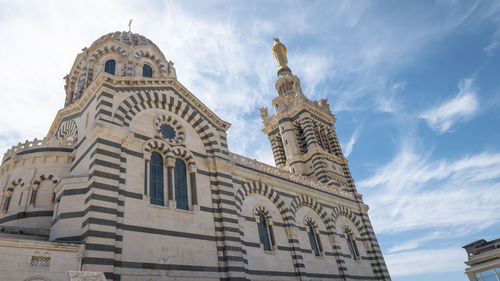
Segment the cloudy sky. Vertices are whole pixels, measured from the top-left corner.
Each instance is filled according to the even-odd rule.
[[[267,137],[262,133],[258,107],[269,106],[275,95],[276,66],[271,54],[272,38],[276,35],[287,46],[289,65],[294,73],[300,77],[303,91],[310,99],[328,98],[337,119],[336,127],[358,189],[371,209],[369,213],[394,281],[433,280],[467,280],[463,273],[466,256],[461,246],[482,238],[489,240],[500,237],[500,1],[303,1],[94,1],[0,1],[0,103],[0,150],[5,151],[15,143],[45,136],[57,111],[64,103],[63,77],[68,73],[78,52],[103,34],[126,30],[129,18],[134,18],[133,30],[153,40],[175,65],[179,81],[189,89],[222,118],[232,124],[228,140],[231,151],[272,164],[273,160]]]

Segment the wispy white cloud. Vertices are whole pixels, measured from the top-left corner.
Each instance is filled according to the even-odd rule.
[[[102,3],[95,1],[78,4],[54,1],[35,3],[18,1],[0,3],[0,37],[9,39],[9,44],[0,45],[0,57],[3,65],[0,74],[8,82],[0,85],[0,98],[11,105],[0,113],[0,135],[15,130],[22,139],[42,137],[49,127],[54,113],[62,106],[64,98],[62,77],[68,72],[78,51],[101,35],[114,30],[124,30],[129,18],[134,17],[133,30],[149,37],[163,50],[167,58],[175,62],[179,80],[220,116],[233,124],[229,136],[229,146],[236,150],[245,134],[238,134],[234,128],[248,126],[258,114],[256,108],[266,105],[276,95],[273,85],[277,75],[270,49],[273,36],[280,36],[289,48],[289,61],[293,71],[301,77],[303,91],[312,98],[329,97],[335,111],[366,109],[367,103],[361,99],[368,99],[377,105],[372,110],[387,112],[397,111],[398,105],[389,82],[392,74],[410,61],[429,40],[441,37],[444,31],[436,21],[439,17],[432,18],[424,13],[414,13],[424,25],[390,24],[378,17],[379,10],[368,2],[343,1],[330,5],[295,2],[279,6],[280,12],[276,12],[271,3],[268,9],[261,9],[260,4],[240,4],[172,2],[141,2],[127,1]],[[25,112],[25,118],[11,121],[18,112]],[[255,150],[249,145],[244,152],[253,154]],[[23,56],[12,56],[11,52],[20,52]],[[460,9],[456,14],[468,14]],[[30,83],[25,83],[25,77],[30,77]],[[66,12],[78,10],[78,14]],[[34,109],[26,113],[25,108]],[[86,20],[92,14],[93,20]],[[0,142],[0,149],[6,149]]]
[[[429,245],[439,245],[438,241],[444,237],[449,240],[454,237],[477,236],[483,230],[500,222],[500,206],[498,202],[500,198],[500,153],[486,152],[465,156],[456,160],[434,159],[432,155],[432,149],[425,152],[417,151],[413,135],[402,140],[400,150],[391,161],[375,170],[373,175],[358,182],[357,186],[365,195],[366,202],[371,206],[370,215],[373,224],[379,234],[395,235],[399,233],[412,234],[408,240],[393,244],[385,257],[392,275],[401,275],[463,269],[464,253],[459,244],[456,249],[444,249],[424,250]],[[443,268],[434,266],[444,264]],[[428,254],[432,259],[425,258]]]
[[[364,124],[364,122],[361,122],[355,129],[348,142],[346,143],[348,144],[343,144],[341,145],[343,149],[344,155],[345,157],[349,157],[353,150],[353,147],[357,140],[361,131],[362,131]]]
[[[476,114],[479,107],[479,103],[476,90],[472,86],[474,80],[469,78],[470,79],[464,79],[459,82],[459,92],[454,98],[421,114],[420,117],[426,120],[431,129],[440,134],[444,133],[452,129],[453,125],[459,122],[463,122],[471,119]]]
[[[422,274],[427,273],[444,273],[453,271],[464,270],[464,265],[463,263],[467,258],[464,250],[457,246],[458,247],[441,248],[429,250],[420,250],[404,252],[392,254],[387,254],[384,256],[385,260],[388,265],[392,277],[398,276]]]
[[[412,250],[418,248],[423,243],[427,241],[434,240],[438,238],[442,238],[445,234],[442,232],[436,231],[419,237],[415,239],[413,239],[398,243],[386,251],[390,254],[403,251]]]
[[[490,43],[483,49],[488,56],[493,56],[495,52],[498,48],[500,44],[498,44],[500,43],[496,40]]]

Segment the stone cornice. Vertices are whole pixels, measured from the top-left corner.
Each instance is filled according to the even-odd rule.
[[[71,184],[88,183],[88,175],[84,175],[86,176],[68,177],[64,178],[58,182],[56,186],[54,188],[54,192],[56,193],[64,186]]]
[[[136,86],[139,87],[143,86],[154,87],[156,86],[161,87],[170,86],[176,89],[180,93],[201,113],[208,119],[212,121],[220,130],[225,131],[232,125],[220,118],[188,90],[179,82],[175,79],[169,78],[150,78],[146,79],[142,77],[118,77],[102,72],[97,77],[85,91],[80,99],[58,111],[58,112],[47,135],[47,138],[53,138],[64,117],[81,111],[98,91],[101,86],[105,83],[109,84],[118,88],[127,86],[132,87]]]
[[[467,265],[472,266],[481,263],[496,259],[496,260],[500,261],[500,248],[498,248],[493,250],[476,255],[469,256],[469,260],[465,262]]]
[[[59,243],[55,242],[43,241],[31,240],[14,237],[10,238],[0,237],[0,247],[7,247],[18,248],[33,249],[54,251],[54,250],[58,251],[69,252],[78,252],[80,248],[80,245],[74,244]]]
[[[285,118],[292,118],[296,116],[300,111],[305,110],[311,115],[315,115],[323,120],[327,123],[333,125],[336,121],[334,114],[331,114],[322,109],[317,105],[313,102],[304,97],[303,99],[299,99],[291,105],[291,109],[285,112],[278,114],[274,114],[270,116],[263,120],[264,128],[261,130],[267,135],[278,127],[278,120]],[[290,99],[290,97],[277,97],[280,98],[286,98]]]
[[[14,146],[10,149],[4,154],[2,162],[2,166],[9,160],[14,158],[16,156],[21,152],[38,149],[49,148],[63,148],[72,149],[74,146],[74,141],[70,139],[52,139],[45,138],[41,140],[36,139],[32,141],[27,141]]]
[[[308,186],[347,198],[354,199],[352,193],[345,191],[340,188],[334,186],[330,186],[311,179],[307,177],[289,172],[266,164],[260,162],[256,160],[252,159],[233,153],[229,153],[231,161],[238,164],[248,167],[252,168],[259,171],[265,172],[278,177],[284,178],[297,183]]]

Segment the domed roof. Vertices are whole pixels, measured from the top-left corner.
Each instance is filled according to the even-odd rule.
[[[151,45],[160,50],[151,40],[142,35],[135,33],[123,31],[122,32],[118,31],[110,33],[109,33],[100,37],[100,38],[93,42],[89,49],[93,48],[96,45],[110,38],[125,44],[128,45],[138,46],[145,45]]]

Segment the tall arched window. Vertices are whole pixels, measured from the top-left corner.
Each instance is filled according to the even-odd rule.
[[[175,195],[176,205],[178,209],[182,209],[187,210],[189,209],[188,196],[187,179],[186,172],[186,165],[184,161],[178,158],[177,157],[175,164],[174,170],[175,188]]]
[[[20,202],[21,204],[22,196],[23,192],[21,190],[21,186],[17,186],[19,187],[14,187],[14,189],[10,199],[10,201],[7,212],[11,212],[16,211],[19,209]]]
[[[322,247],[319,235],[319,233],[316,233],[315,229],[312,223],[308,223],[307,225],[308,229],[308,235],[311,246],[312,251],[314,252],[315,256],[320,256],[322,251]]]
[[[11,193],[6,195],[5,196],[3,202],[2,208],[2,212],[7,212],[9,207],[11,197]]]
[[[52,202],[51,202],[53,191],[53,185],[52,181],[48,180],[44,180],[39,185],[34,198],[34,206],[37,207],[46,207],[50,206]]]
[[[105,66],[104,71],[107,73],[114,75],[115,73],[116,61],[112,59],[105,61]]]
[[[266,218],[264,214],[260,211],[258,214],[258,224],[257,222],[259,232],[260,242],[263,246],[264,250],[270,251],[272,250],[271,246],[275,244],[274,239],[273,231],[272,230],[272,226],[268,223]]]
[[[156,152],[152,152],[151,156],[150,165],[150,200],[151,204],[160,205],[164,205],[164,194],[163,190],[164,188],[163,163],[163,159],[161,155]]]
[[[143,67],[143,77],[153,77],[153,71],[151,66],[146,64],[144,64]]]
[[[308,148],[305,134],[302,128],[302,126],[298,125],[297,128],[297,138],[301,152],[305,154],[306,153],[308,152]]]
[[[345,231],[347,243],[351,256],[355,259],[359,259],[359,252],[353,235],[352,232],[347,229]]]

